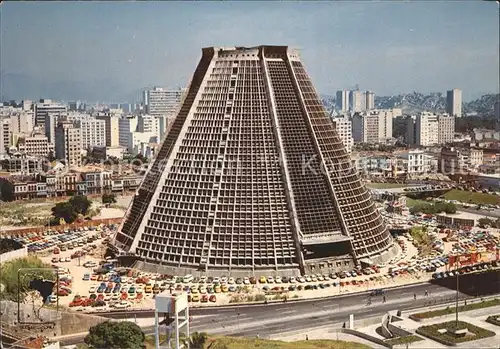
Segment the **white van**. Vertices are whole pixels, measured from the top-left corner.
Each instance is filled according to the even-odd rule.
[[[183,279],[184,284],[185,283],[189,283],[193,281],[194,277],[190,274],[186,275],[185,275]]]

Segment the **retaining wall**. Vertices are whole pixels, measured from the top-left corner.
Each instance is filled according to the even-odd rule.
[[[7,262],[14,259],[25,257],[28,255],[28,251],[26,246],[22,247],[22,248],[8,252],[1,254],[0,255],[0,264],[3,263]]]

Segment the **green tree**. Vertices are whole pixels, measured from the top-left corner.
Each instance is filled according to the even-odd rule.
[[[102,195],[102,203],[105,204],[109,204],[116,203],[116,196],[113,194],[106,194],[106,193]]]
[[[74,206],[69,202],[60,202],[62,203],[57,203],[52,209],[52,215],[58,220],[62,218],[67,222],[65,223],[71,223],[75,221],[77,219],[78,215]]]
[[[85,337],[84,342],[92,348],[101,349],[136,349],[145,348],[144,344],[145,336],[140,327],[135,323],[126,321],[118,322],[111,322],[107,321],[100,324],[93,326],[89,329],[89,334]]]
[[[0,294],[0,299],[9,299],[7,300],[17,301],[18,285],[21,297],[23,298],[29,290],[29,282],[35,278],[39,278],[54,281],[56,278],[55,273],[45,270],[40,270],[20,271],[20,284],[18,284],[18,270],[25,268],[50,268],[50,265],[46,264],[36,256],[29,256],[27,257],[19,258],[1,264],[0,268],[1,282],[3,286],[3,290]]]
[[[490,227],[494,225],[494,223],[491,219],[487,218],[480,218],[478,221],[478,226],[482,228],[486,228],[486,226],[490,226]]]
[[[72,197],[71,197],[69,201],[69,205],[70,204],[74,207],[74,211],[78,214],[86,215],[88,211],[92,204],[91,200],[89,200],[86,196],[80,195],[76,195]]]

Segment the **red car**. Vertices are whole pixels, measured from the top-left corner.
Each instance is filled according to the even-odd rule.
[[[209,301],[212,302],[216,302],[217,299],[215,295],[211,295],[209,298]]]

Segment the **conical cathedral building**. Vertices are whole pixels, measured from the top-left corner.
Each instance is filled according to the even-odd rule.
[[[248,275],[256,271],[273,271],[279,274],[302,273],[324,273],[352,268],[363,261],[377,263],[392,258],[397,250],[369,192],[362,183],[336,131],[333,121],[328,117],[296,51],[284,46],[260,46],[249,48],[205,48],[179,111],[139,189],[113,242],[118,250],[135,254],[146,268],[164,272],[183,273],[239,273]]]

